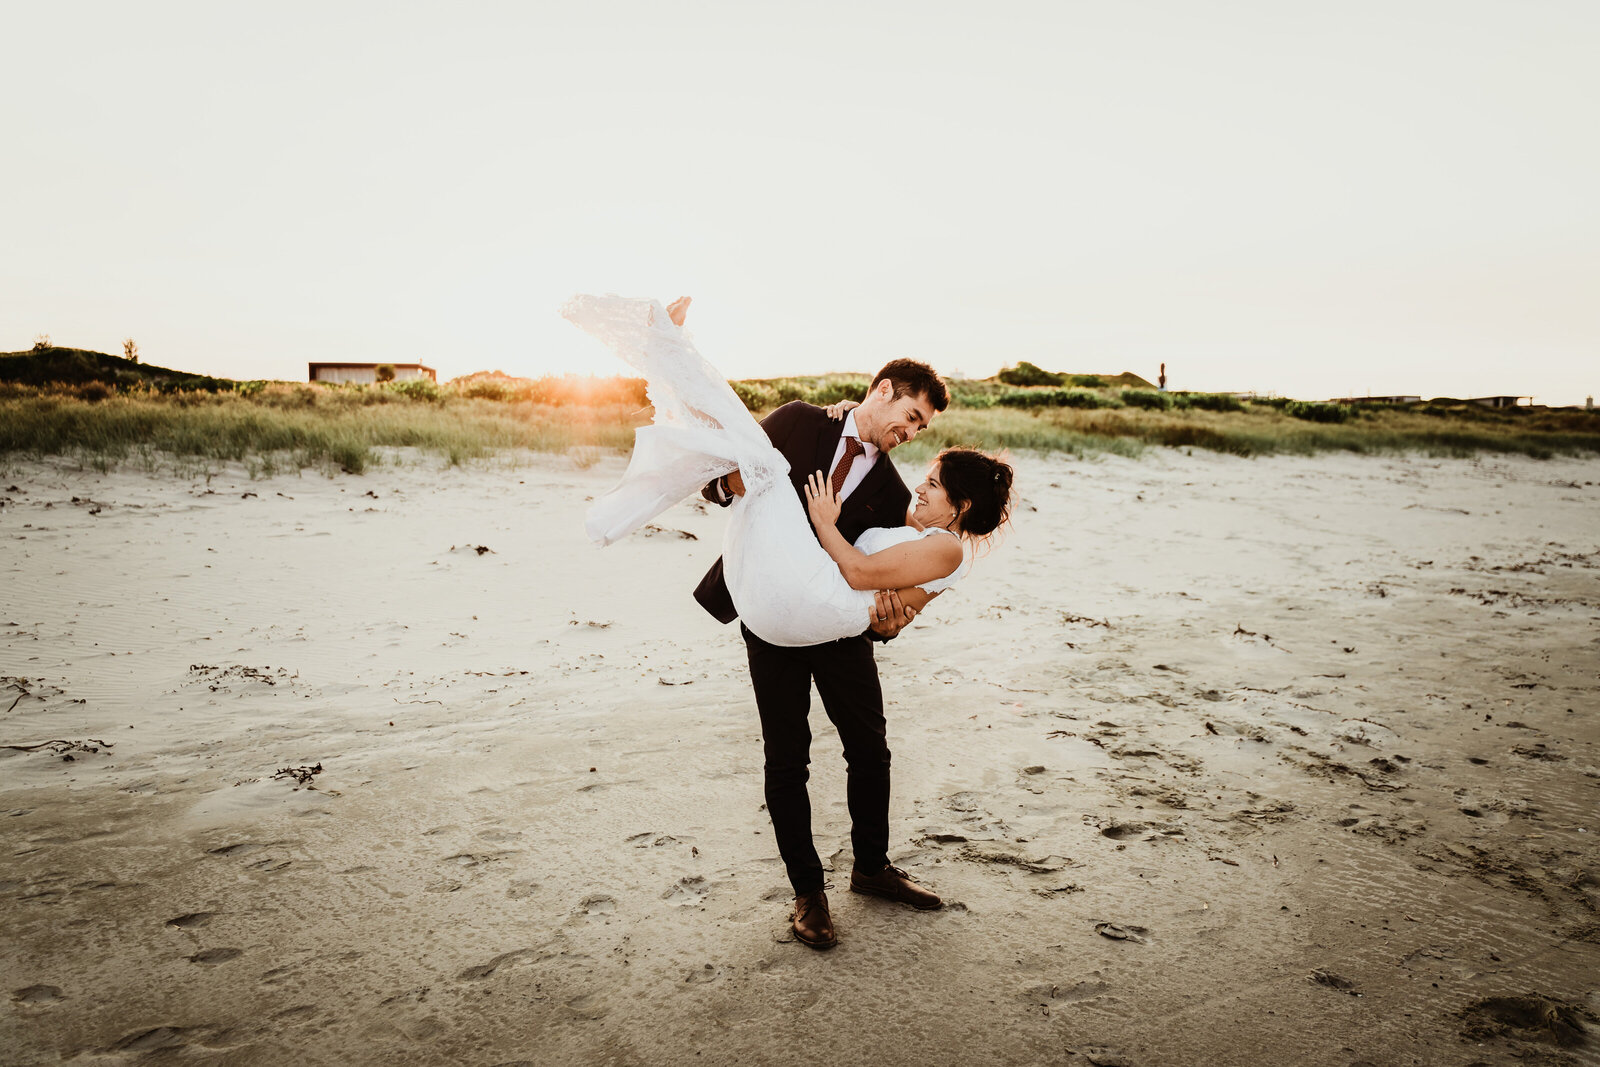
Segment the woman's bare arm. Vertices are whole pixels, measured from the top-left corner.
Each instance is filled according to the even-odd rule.
[[[821,544],[838,565],[848,584],[858,590],[896,589],[916,586],[948,576],[960,566],[964,554],[959,538],[926,537],[869,555],[852,546],[838,530],[836,525],[842,505],[822,471],[816,471],[807,479],[806,492],[809,512]]]

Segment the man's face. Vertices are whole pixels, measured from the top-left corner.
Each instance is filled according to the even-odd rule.
[[[863,437],[884,451],[888,451],[912,439],[929,424],[935,412],[926,394],[910,394],[894,399],[892,385],[886,380],[878,383],[875,399],[879,401],[870,426],[863,428],[858,417],[858,431],[864,430]]]

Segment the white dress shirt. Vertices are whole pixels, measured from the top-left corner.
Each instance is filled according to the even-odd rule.
[[[847,498],[864,479],[875,463],[880,450],[877,446],[865,441],[861,441],[862,452],[856,456],[843,484],[839,496],[841,501]],[[831,479],[834,470],[844,455],[846,437],[858,437],[853,408],[846,416],[842,433],[831,462],[824,476]]]

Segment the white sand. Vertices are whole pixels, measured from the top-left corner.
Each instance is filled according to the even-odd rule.
[[[689,592],[717,553],[723,515],[692,503],[673,509],[654,533],[599,551],[582,540],[582,510],[620,474],[621,460],[440,471],[430,460],[359,476],[181,477],[27,462],[0,474],[0,709],[0,744],[79,743],[0,754],[3,843],[0,1060],[262,1064],[741,1063],[1273,1064],[1595,1062],[1597,1043],[1559,1049],[1564,1023],[1600,1009],[1600,462],[1342,457],[1253,460],[1155,451],[1142,461],[1021,458],[1022,507],[1008,542],[880,656],[895,756],[891,854],[948,900],[936,914],[851,895],[843,765],[832,729],[816,708],[812,792],[819,852],[834,864],[840,948],[817,954],[787,939],[788,889],[762,806],[759,735],[738,633],[703,614]],[[272,774],[320,763],[311,789]],[[1102,922],[1143,929],[1142,941],[1102,936]]]

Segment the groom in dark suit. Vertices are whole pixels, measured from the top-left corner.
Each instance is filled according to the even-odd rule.
[[[793,926],[798,941],[821,950],[838,943],[824,891],[823,868],[813,844],[808,790],[810,689],[813,681],[843,743],[848,772],[847,800],[851,817],[854,860],[850,888],[930,909],[940,907],[940,899],[887,861],[890,761],[881,691],[871,641],[889,640],[917,611],[890,592],[879,594],[871,629],[858,636],[814,646],[782,647],[769,644],[741,625],[763,733],[767,808],[796,898]],[[866,528],[905,526],[911,495],[886,454],[913,437],[949,402],[946,387],[933,370],[920,362],[896,359],[876,375],[863,402],[837,422],[821,408],[797,401],[773,411],[761,424],[790,465],[790,479],[804,507],[805,478],[816,470],[828,471],[843,504],[838,529],[852,544]],[[725,624],[737,618],[719,558],[695,590],[696,600]],[[703,496],[725,507],[744,490],[738,471],[705,486]]]

